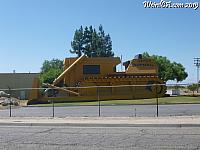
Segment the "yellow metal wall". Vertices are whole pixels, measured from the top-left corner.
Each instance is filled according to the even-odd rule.
[[[77,63],[75,67],[64,77],[64,83],[68,86],[76,86],[77,83],[81,81],[85,78],[93,76],[94,77],[105,76],[109,73],[114,73],[113,67],[120,63],[120,59],[118,57],[112,58],[107,58],[101,57],[103,58],[84,58],[84,60],[79,63]],[[90,74],[84,75],[83,72],[83,65],[100,65],[100,74]],[[64,62],[64,69],[68,68],[76,59],[77,58],[66,58]]]
[[[146,86],[150,83],[147,83],[150,81],[155,84],[159,82],[158,81],[161,83],[163,83],[161,80],[156,77],[151,77],[153,78],[135,78],[131,79],[128,81],[114,81],[114,79],[110,79],[110,82],[108,79],[108,82],[84,82],[83,84],[84,88],[86,86],[97,86],[95,85],[102,86],[118,86],[122,85],[122,86],[123,87],[101,87],[99,91],[102,96],[108,96],[117,95],[121,97],[128,96],[134,99],[135,98],[148,98],[155,97],[156,95],[156,90],[155,86]],[[97,90],[94,88],[88,88],[84,89],[79,89],[79,92],[81,96],[93,96],[97,95]],[[159,85],[157,88],[158,97],[159,96],[163,96],[163,92],[165,89],[163,87],[163,91],[161,93],[159,93],[161,89]],[[131,85],[129,86],[123,86],[123,85]],[[137,86],[132,86],[132,85],[136,85]]]
[[[126,71],[126,73],[142,74],[157,74],[158,72],[157,67],[154,61],[150,59],[133,59],[130,64]]]
[[[159,80],[159,84],[164,82],[161,80],[156,76],[157,72],[157,67],[154,61],[150,59],[134,59],[129,63],[131,63],[127,69],[124,73],[124,75],[129,74],[133,74],[138,75],[136,74],[155,75],[152,77],[141,77],[143,78],[138,77],[130,79],[121,79],[116,78],[100,79],[110,74],[116,74],[116,73],[113,68],[120,63],[120,59],[118,57],[114,58],[85,58],[81,61],[75,65],[75,66],[69,73],[65,75],[64,79],[64,83],[68,86],[76,86],[80,81],[80,86],[82,87],[97,86],[104,86],[127,85],[144,85],[148,84],[149,81],[157,83]],[[125,87],[105,88],[101,88],[99,89],[100,95],[110,97],[114,95],[117,95],[122,98],[122,97],[137,98],[149,98],[156,95],[156,91],[152,87],[150,91],[146,86],[144,87],[138,86],[140,87]],[[83,74],[83,65],[100,65],[100,74]],[[96,96],[97,94],[97,89],[93,88],[87,88],[85,89],[77,89],[78,93],[79,91],[80,96]],[[72,63],[76,61],[77,58],[66,58],[64,62],[64,68],[67,69]],[[139,64],[143,64],[143,66],[139,66]],[[162,92],[163,93],[159,95],[161,96],[164,93]]]

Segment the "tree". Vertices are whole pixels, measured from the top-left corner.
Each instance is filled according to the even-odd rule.
[[[112,51],[112,43],[111,38],[109,34],[105,35],[105,33],[102,25],[99,26],[99,30],[98,32],[91,26],[89,26],[89,28],[86,26],[83,31],[83,27],[81,25],[80,29],[79,29],[75,31],[73,40],[71,43],[72,50],[69,51],[72,53],[77,54],[78,58],[79,57],[83,54],[84,54],[89,57],[113,57],[114,55],[114,53]]]
[[[194,90],[195,92],[198,88],[198,84],[192,84],[187,87],[190,91],[192,91],[193,92],[193,96],[194,96]]]
[[[173,75],[175,80],[178,82],[182,81],[187,78],[188,75],[185,71],[185,69],[182,64],[174,62],[172,64]]]
[[[57,78],[63,71],[63,62],[61,60],[57,59],[53,59],[49,61],[47,60],[45,60],[41,68],[40,77],[39,76],[41,83],[47,83],[52,84],[55,78]]]
[[[186,71],[185,73],[185,69],[182,64],[174,62],[172,62],[166,57],[155,55],[150,56],[147,52],[145,52],[141,55],[143,55],[143,58],[149,58],[155,60],[156,63],[158,67],[158,76],[165,81],[172,80],[176,80],[178,82],[182,81],[186,79],[188,75]]]
[[[71,46],[73,50],[70,50],[71,53],[74,53],[78,55],[78,57],[80,57],[82,53],[83,49],[84,41],[85,43],[84,38],[83,29],[81,25],[80,29],[75,31],[74,37],[72,43],[71,41]]]

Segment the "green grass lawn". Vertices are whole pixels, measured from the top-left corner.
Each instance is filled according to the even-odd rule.
[[[199,103],[200,105],[200,97],[181,96],[176,96],[178,97],[170,97],[158,98],[159,104],[188,104]],[[130,100],[114,100],[100,101],[101,105],[131,105],[148,104],[156,104],[156,98],[151,98],[153,99],[148,99]],[[90,106],[94,105],[98,105],[98,102],[96,101],[92,102],[77,102],[55,103],[54,105],[55,107],[72,106],[84,106],[88,105]],[[38,106],[43,107],[52,106],[52,104],[38,104],[36,105],[30,105],[33,106]]]

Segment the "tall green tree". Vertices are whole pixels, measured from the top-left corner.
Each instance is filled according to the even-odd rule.
[[[41,68],[40,76],[39,76],[41,84],[42,83],[47,83],[52,84],[55,78],[57,78],[63,71],[63,61],[62,61],[58,59],[51,59],[53,60],[48,61],[50,60],[45,60],[43,63],[42,67]]]
[[[182,64],[174,62],[172,62],[166,57],[155,55],[150,56],[147,52],[145,52],[141,55],[143,55],[143,58],[149,58],[155,60],[156,63],[158,67],[158,76],[165,81],[172,80],[176,80],[178,82],[182,81],[186,79],[188,75],[186,71],[185,70],[185,69]]]
[[[75,31],[73,41],[71,43],[72,50],[70,50],[71,53],[75,53],[76,54],[80,57],[84,49],[83,47],[85,42],[84,37],[83,27],[81,25],[80,29],[79,29]]]
[[[97,32],[96,29],[91,26],[88,27],[86,26],[83,31],[83,27],[81,25],[80,29],[79,29],[75,31],[73,41],[72,40],[71,44],[72,50],[71,48],[70,52],[73,53],[77,54],[78,57],[84,54],[89,57],[113,57],[114,55],[114,53],[112,51],[112,43],[111,38],[109,34],[106,35],[103,29],[103,27],[101,24]]]

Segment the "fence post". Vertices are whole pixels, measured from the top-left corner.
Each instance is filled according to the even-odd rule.
[[[156,86],[156,98],[157,110],[157,118],[159,114],[159,111],[158,108],[159,110],[158,105],[159,105],[158,102],[158,96],[157,87],[157,83]]]
[[[135,109],[135,118],[136,116],[136,107]]]
[[[9,94],[8,99],[9,97],[9,117],[12,117],[12,113],[11,102],[11,89],[12,88],[8,87]]]
[[[101,114],[100,101],[99,88],[99,87],[97,87],[97,93],[98,105],[98,115],[100,118]]]
[[[54,100],[52,98],[52,112],[53,110],[52,114],[53,112],[52,117],[54,117]]]

